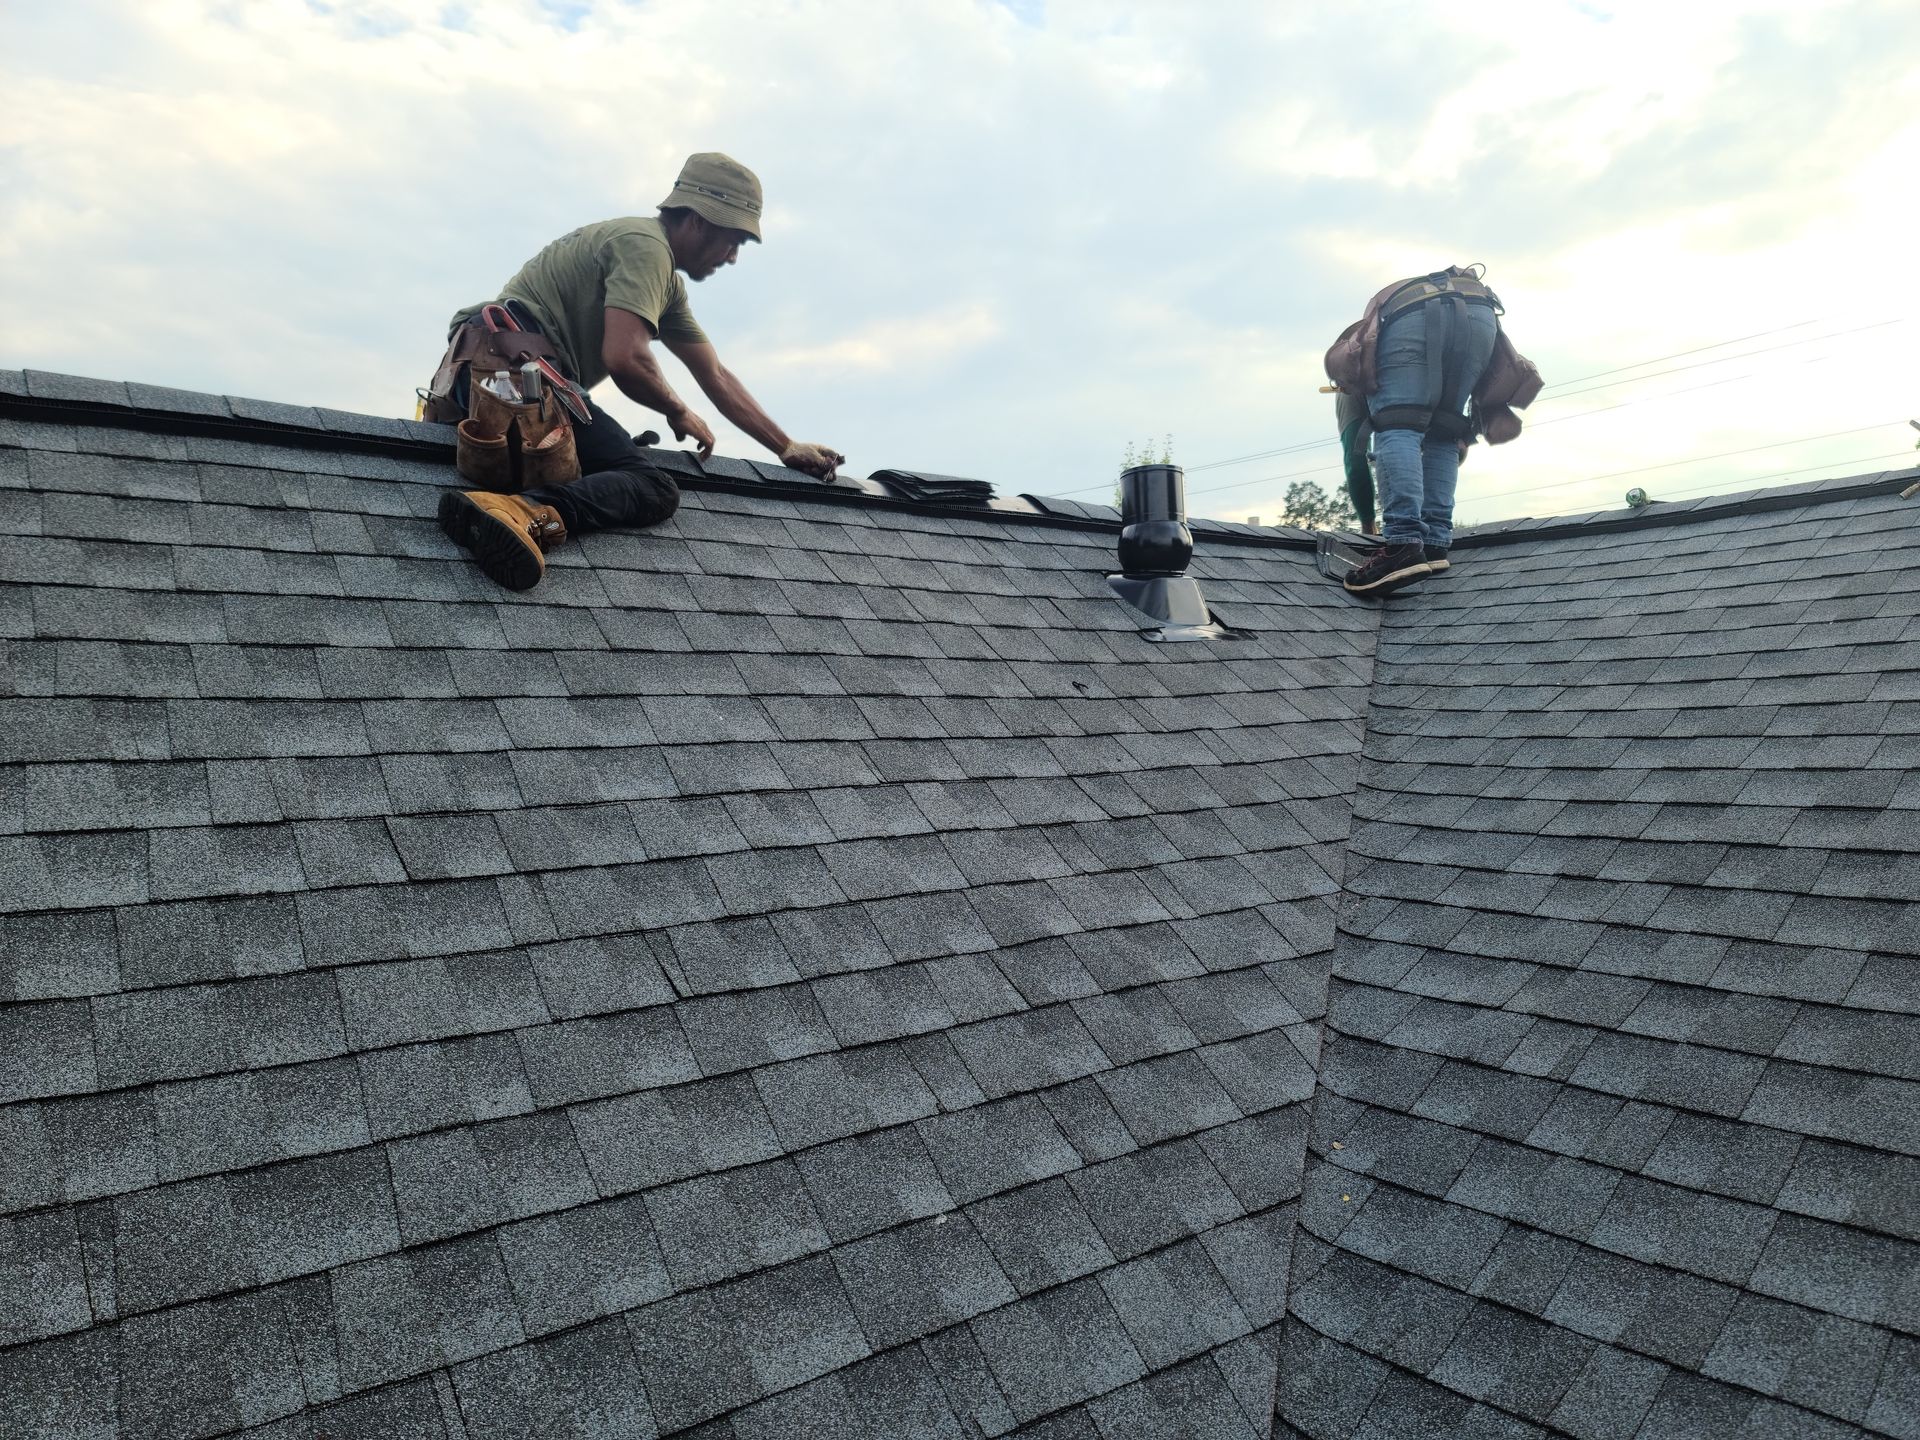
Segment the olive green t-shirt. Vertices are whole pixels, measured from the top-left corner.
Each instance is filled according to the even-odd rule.
[[[529,309],[559,351],[567,373],[588,390],[609,376],[602,359],[606,307],[621,309],[641,317],[662,341],[703,343],[708,339],[691,312],[684,277],[675,271],[671,251],[661,223],[655,218],[627,217],[581,226],[547,245],[508,281],[497,298],[518,301]],[[482,308],[478,303],[456,313],[450,326],[458,326]]]

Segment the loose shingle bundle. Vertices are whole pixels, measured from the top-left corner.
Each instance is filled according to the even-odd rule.
[[[896,495],[921,503],[955,505],[983,505],[994,497],[994,488],[988,481],[897,469],[883,469],[872,473],[870,478],[884,485]]]

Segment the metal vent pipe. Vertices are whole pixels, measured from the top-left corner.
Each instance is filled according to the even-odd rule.
[[[1186,522],[1183,470],[1172,464],[1149,464],[1131,468],[1121,473],[1122,528],[1117,542],[1121,573],[1108,576],[1111,593],[1141,625],[1149,640],[1180,640],[1230,638],[1230,633],[1213,619],[1197,581],[1185,573],[1194,550],[1192,534]]]
[[[1122,526],[1118,547],[1122,574],[1136,578],[1177,576],[1184,573],[1193,551],[1192,535],[1186,523],[1183,469],[1172,464],[1150,464],[1130,468],[1120,475]]]

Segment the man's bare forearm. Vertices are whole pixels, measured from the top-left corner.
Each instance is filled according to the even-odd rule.
[[[643,351],[626,359],[622,366],[611,373],[618,389],[630,399],[665,416],[671,421],[676,421],[686,413],[687,408],[668,382],[656,359],[650,351]]]
[[[731,371],[721,367],[703,388],[716,407],[732,424],[764,446],[776,456],[782,455],[792,443],[788,435],[759,404],[745,387]]]

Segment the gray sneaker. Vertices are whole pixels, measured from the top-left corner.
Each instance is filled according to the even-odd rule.
[[[1449,569],[1448,548],[1443,546],[1425,545],[1423,549],[1423,557],[1431,572],[1437,573]]]

